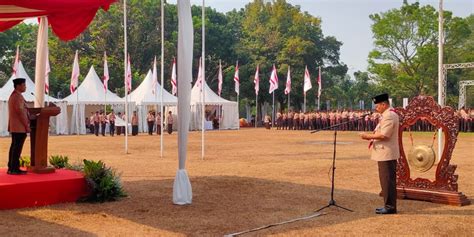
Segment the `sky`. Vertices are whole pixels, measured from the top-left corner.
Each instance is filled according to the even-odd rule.
[[[381,13],[393,8],[399,8],[402,4],[404,0],[286,0],[293,5],[299,5],[302,11],[306,11],[312,15],[321,18],[323,33],[326,36],[334,36],[342,43],[340,60],[348,66],[350,75],[357,70],[366,71],[368,66],[367,59],[369,53],[373,48],[370,14]],[[454,16],[465,17],[474,13],[474,0],[444,0],[443,9],[453,12]],[[236,9],[244,8],[252,0],[206,0],[205,5],[214,8],[220,12],[227,12]],[[429,4],[438,9],[439,4],[439,0],[419,0],[421,5],[425,5]],[[202,5],[202,0],[191,0],[191,4]],[[169,0],[168,3],[176,3],[176,0]],[[417,1],[412,0],[408,0],[409,4]]]

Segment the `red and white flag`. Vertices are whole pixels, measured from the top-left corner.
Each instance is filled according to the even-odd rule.
[[[319,67],[318,82],[318,97],[319,99],[321,95],[322,85],[321,71],[321,67]]]
[[[273,63],[273,67],[270,79],[270,85],[269,92],[270,94],[274,92],[274,90],[278,89],[278,79],[277,70],[274,64]]]
[[[107,92],[108,88],[108,82],[110,78],[109,77],[109,72],[108,68],[107,57],[106,52],[104,52],[104,70],[103,77],[104,91]]]
[[[19,53],[19,46],[17,46],[16,54],[14,63],[12,68],[13,70],[13,77],[17,77],[18,76],[17,74],[19,63],[19,59],[20,61],[19,56],[20,56]]]
[[[259,91],[259,65],[257,65],[257,66],[254,78],[255,90],[255,94],[258,95]]]
[[[177,83],[176,66],[176,60],[174,57],[173,62],[171,78],[172,92],[173,95],[175,95],[177,94]]]
[[[196,86],[202,91],[203,84],[202,65],[202,57],[201,59],[200,57],[199,62],[198,74],[196,82]]]
[[[222,89],[223,79],[223,75],[222,70],[221,59],[219,62],[218,80],[218,95],[221,96]]]
[[[285,92],[284,90],[286,96],[287,95],[291,92],[291,74],[290,67],[288,67],[287,79],[286,83]]]
[[[236,92],[238,96],[239,94],[240,81],[239,78],[239,67],[238,62],[237,60],[235,71],[234,77],[235,87],[235,92]]]
[[[310,90],[312,87],[310,76],[307,66],[305,67],[304,82],[304,92],[306,95],[306,92]]]
[[[51,70],[50,71],[49,54],[49,50],[47,50],[46,55],[46,61],[45,78],[45,93],[49,95],[49,74]]]
[[[73,64],[72,75],[71,73],[70,91],[72,95],[76,90],[78,86],[78,82],[80,73],[80,70],[78,58],[78,51],[76,50],[75,56]]]
[[[128,55],[127,66],[127,70],[125,80],[125,86],[128,94],[129,92],[130,94],[132,87],[132,74],[131,70],[130,55]]]
[[[156,57],[155,55],[154,60],[152,75],[152,94],[155,94],[156,92],[158,80],[157,77],[157,68],[156,61]]]

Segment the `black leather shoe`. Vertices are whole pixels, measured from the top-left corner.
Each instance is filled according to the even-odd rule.
[[[385,208],[383,207],[379,207],[381,208],[376,208],[375,210],[376,212],[381,210]]]
[[[379,214],[395,214],[397,213],[396,209],[391,209],[381,208],[383,209],[376,210],[376,212],[374,213]]]
[[[12,175],[23,175],[27,174],[27,171],[17,170],[11,170],[7,171],[7,174]]]

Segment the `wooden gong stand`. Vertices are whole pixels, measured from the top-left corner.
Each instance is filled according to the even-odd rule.
[[[458,183],[457,185],[458,176],[455,172],[457,166],[449,164],[456,143],[459,130],[458,125],[459,117],[454,109],[450,107],[440,107],[431,96],[417,96],[411,100],[409,104],[405,109],[401,108],[396,108],[396,113],[400,116],[399,139],[400,155],[397,166],[397,195],[399,199],[410,199],[428,201],[436,203],[446,204],[460,206],[469,205],[470,201],[464,194],[458,191]],[[438,128],[442,128],[445,139],[443,151],[442,155],[437,167],[434,181],[423,178],[416,178],[414,179],[410,177],[410,168],[403,148],[402,135],[405,129],[416,123],[420,118],[428,121]]]

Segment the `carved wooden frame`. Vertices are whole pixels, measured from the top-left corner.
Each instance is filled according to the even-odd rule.
[[[397,107],[396,112],[400,116],[399,137],[400,155],[397,166],[397,188],[399,193],[398,197],[423,200],[456,205],[464,205],[469,204],[469,200],[461,193],[458,193],[458,183],[457,185],[458,176],[455,172],[457,166],[450,164],[451,157],[456,143],[459,130],[458,125],[459,117],[454,109],[450,107],[440,107],[431,96],[417,96],[411,100],[409,104],[405,109]],[[420,118],[428,121],[433,125],[442,129],[445,136],[445,141],[442,155],[437,167],[434,181],[423,178],[412,179],[410,176],[410,169],[403,146],[403,133],[405,129],[416,123]],[[443,196],[443,192],[446,193],[449,197]]]

